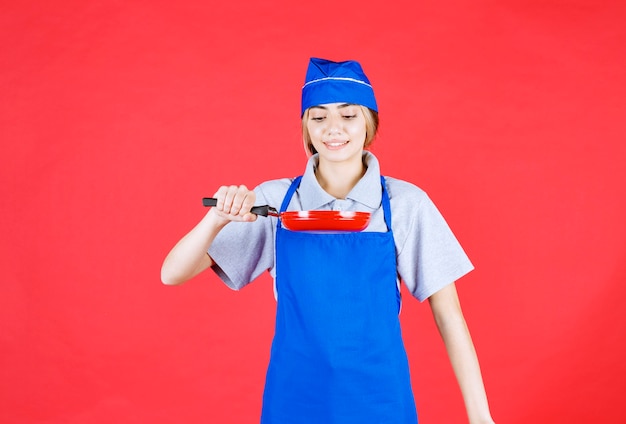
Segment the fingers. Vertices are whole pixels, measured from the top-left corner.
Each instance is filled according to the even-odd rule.
[[[219,215],[230,220],[245,221],[255,221],[256,215],[250,213],[250,209],[255,205],[256,197],[254,191],[250,190],[244,185],[237,186],[232,185],[230,186],[223,186],[218,189],[214,196],[217,200],[217,205],[213,208],[217,210]]]

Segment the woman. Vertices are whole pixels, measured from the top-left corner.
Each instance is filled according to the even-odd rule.
[[[464,397],[470,423],[492,423],[478,362],[459,304],[454,281],[474,268],[435,206],[421,189],[407,182],[380,175],[378,160],[366,149],[375,137],[378,121],[378,110],[372,86],[357,61],[336,62],[311,58],[303,88],[301,110],[304,145],[310,155],[304,174],[299,178],[268,181],[251,190],[241,186],[221,186],[215,194],[218,203],[171,251],[163,264],[162,279],[165,284],[180,284],[211,267],[226,284],[237,291],[267,270],[272,274],[277,302],[276,327],[267,374],[261,424],[316,423],[379,423],[416,424],[417,417],[399,319],[401,279],[418,300],[428,299]],[[256,204],[281,205],[280,210],[342,210],[371,212],[371,222],[363,232],[299,232],[286,230],[278,219],[259,218],[249,211]]]

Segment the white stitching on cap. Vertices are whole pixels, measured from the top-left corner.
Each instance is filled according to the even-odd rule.
[[[326,78],[322,78],[310,81],[304,84],[302,88],[305,88],[307,85],[327,80],[337,80],[354,82],[362,84],[371,88],[373,87],[369,84],[363,81],[352,78],[342,77],[324,77]]]

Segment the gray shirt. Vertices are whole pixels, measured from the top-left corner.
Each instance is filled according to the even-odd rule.
[[[394,239],[397,258],[398,285],[402,280],[414,297],[422,301],[472,270],[473,266],[441,214],[424,191],[411,183],[390,177],[385,177],[387,190],[390,198]],[[267,270],[275,279],[275,247],[276,219],[259,217],[254,223],[231,222],[217,235],[208,252],[215,264],[213,268],[219,277],[232,289],[239,290]],[[365,174],[345,199],[337,199],[322,189],[315,176],[317,156],[312,156],[308,161],[300,186],[292,198],[287,210],[338,210],[371,212],[371,221],[364,231],[387,232],[381,203],[382,199],[379,162],[371,152],[364,152],[364,163],[368,166]],[[254,189],[257,197],[256,205],[266,204],[279,209],[293,178],[266,181]]]

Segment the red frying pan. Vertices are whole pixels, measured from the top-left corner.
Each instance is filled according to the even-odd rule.
[[[250,211],[255,214],[263,217],[272,216],[278,217],[281,221],[283,226],[288,229],[294,231],[337,231],[356,232],[364,230],[369,223],[371,214],[367,212],[317,210],[309,211],[288,211],[280,213],[273,207],[266,205],[262,206],[254,206]],[[218,200],[214,198],[203,198],[203,206],[210,207],[216,206]]]

